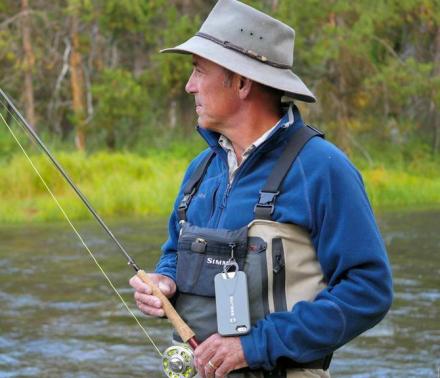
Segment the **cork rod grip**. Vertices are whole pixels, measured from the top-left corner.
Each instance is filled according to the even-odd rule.
[[[137,272],[137,276],[152,289],[153,294],[161,300],[165,314],[170,321],[181,338],[185,342],[187,342],[195,336],[195,334],[187,324],[182,319],[168,299],[154,283],[153,283],[144,270],[140,270]]]

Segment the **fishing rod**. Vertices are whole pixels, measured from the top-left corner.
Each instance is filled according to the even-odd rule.
[[[162,360],[162,366],[166,375],[171,378],[190,378],[195,376],[196,372],[193,361],[194,359],[193,351],[198,345],[195,338],[195,334],[179,315],[168,299],[153,282],[145,271],[138,266],[134,260],[128,253],[90,203],[86,197],[80,190],[54,156],[42,141],[34,130],[18,110],[12,101],[0,87],[0,98],[2,105],[6,107],[7,118],[11,117],[28,132],[31,137],[42,150],[65,180],[74,191],[95,219],[111,239],[117,246],[122,255],[127,259],[127,263],[135,272],[138,277],[151,288],[153,294],[161,300],[165,314],[185,344],[181,345],[175,345],[168,348],[161,354]],[[91,252],[50,189],[36,167],[33,164],[30,158],[6,121],[0,112],[1,118],[28,159],[34,169],[53,198],[71,226],[111,286],[148,337],[151,342],[155,346],[153,341],[134,315],[116,289]]]

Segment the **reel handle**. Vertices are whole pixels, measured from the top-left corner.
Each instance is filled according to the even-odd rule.
[[[193,349],[198,346],[195,340],[195,333],[191,329],[184,321],[177,312],[173,306],[168,299],[154,283],[150,279],[145,271],[141,269],[137,272],[137,276],[145,283],[150,287],[154,295],[160,299],[163,305],[163,308],[166,316],[172,324],[183,341],[184,342],[188,342]]]

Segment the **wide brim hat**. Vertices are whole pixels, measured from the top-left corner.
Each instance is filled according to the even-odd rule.
[[[214,7],[196,35],[178,46],[161,50],[162,53],[171,53],[194,54],[211,61],[231,71],[262,84],[285,92],[285,96],[306,102],[315,102],[316,98],[299,77],[292,72],[294,49],[295,31],[287,25],[247,5],[235,0],[219,0]]]

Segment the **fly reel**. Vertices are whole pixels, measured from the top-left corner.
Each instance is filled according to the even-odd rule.
[[[163,354],[162,359],[162,365],[164,373],[170,378],[193,378],[196,374],[196,370],[194,366],[194,356],[193,352],[189,346],[183,345],[175,345],[167,348]]]

